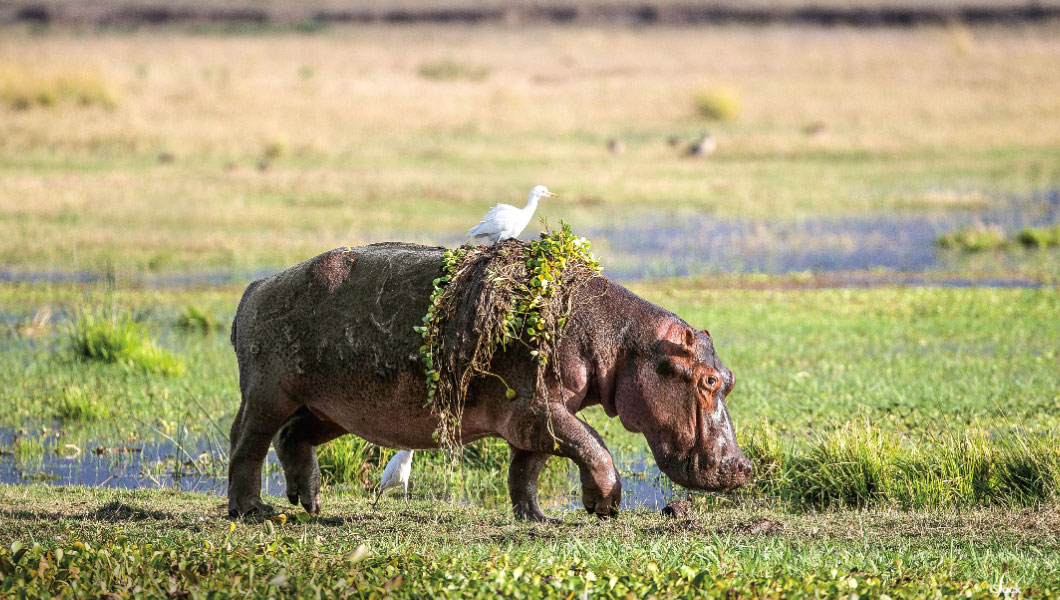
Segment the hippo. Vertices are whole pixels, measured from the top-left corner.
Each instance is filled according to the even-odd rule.
[[[238,363],[241,403],[231,428],[228,503],[230,516],[272,512],[260,497],[262,464],[272,443],[284,472],[288,499],[313,515],[320,512],[320,475],[314,447],[349,433],[381,446],[411,449],[438,449],[438,417],[428,404],[424,372],[418,351],[423,339],[412,328],[422,323],[435,279],[441,276],[442,249],[397,241],[332,250],[271,276],[252,282],[243,294],[230,333]],[[542,512],[537,499],[537,479],[549,457],[569,457],[580,469],[584,509],[601,517],[615,516],[621,500],[621,482],[606,443],[595,430],[577,416],[578,411],[596,404],[630,431],[643,433],[660,470],[675,482],[690,489],[724,491],[746,484],[753,468],[737,444],[725,401],[735,386],[734,374],[718,359],[709,331],[693,328],[676,315],[645,300],[601,275],[588,280],[584,301],[574,306],[552,357],[556,369],[548,368],[542,390],[536,388],[536,362],[525,345],[514,344],[494,354],[490,370],[501,377],[475,377],[467,392],[459,433],[464,443],[489,436],[504,438],[512,450],[507,484],[516,518],[555,522]],[[502,380],[517,393],[512,399]]]

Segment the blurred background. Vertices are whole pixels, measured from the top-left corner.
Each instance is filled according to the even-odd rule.
[[[562,196],[537,212],[555,226],[561,218],[593,241],[610,275],[623,280],[707,273],[845,273],[875,270],[878,276],[1042,282],[1058,273],[1048,226],[1057,224],[1060,171],[1060,3],[853,0],[722,3],[598,1],[557,3],[412,0],[401,2],[286,2],[0,1],[0,214],[0,279],[90,280],[111,275],[154,283],[244,281],[342,245],[394,239],[452,245],[497,201],[522,205],[531,186],[544,183]]]

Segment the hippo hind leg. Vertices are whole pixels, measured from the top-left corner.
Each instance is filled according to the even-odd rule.
[[[231,429],[228,477],[228,508],[230,517],[258,513],[270,513],[273,509],[261,500],[261,476],[263,463],[274,435],[285,421],[299,407],[276,386],[264,390],[257,386],[247,386],[243,391],[243,399]]]
[[[508,484],[515,517],[519,519],[559,524],[560,520],[547,517],[539,507],[537,492],[537,484],[540,473],[551,455],[544,453],[522,450],[512,447],[511,460],[509,468]]]
[[[346,433],[344,429],[333,422],[320,419],[303,406],[283,424],[272,440],[285,475],[286,485],[286,494],[291,504],[296,505],[300,503],[308,513],[316,515],[320,513],[320,474],[314,447],[327,442]]]

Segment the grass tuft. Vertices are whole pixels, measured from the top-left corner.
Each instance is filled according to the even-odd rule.
[[[1026,248],[1038,248],[1055,247],[1060,246],[1060,225],[1055,225],[1051,227],[1029,227],[1025,228],[1018,233],[1015,240]]]
[[[99,398],[83,387],[76,385],[70,385],[65,388],[58,400],[54,415],[60,420],[78,422],[95,421],[107,418],[111,413],[110,407]]]
[[[98,72],[89,69],[45,70],[38,68],[31,69],[19,64],[0,64],[0,103],[16,110],[27,110],[34,107],[45,108],[53,107],[61,103],[72,103],[83,106],[98,106],[109,109],[117,106],[116,95],[111,86]]]
[[[184,363],[178,356],[158,347],[148,338],[143,326],[126,315],[115,316],[98,313],[84,312],[76,319],[68,333],[69,346],[74,355],[80,359],[108,363],[118,363],[145,371],[165,375],[178,375],[184,372]]]
[[[1004,231],[999,225],[985,225],[980,223],[974,226],[965,228],[953,232],[940,235],[936,241],[937,246],[944,249],[955,249],[967,252],[976,252],[1001,248],[1007,244],[1007,239]]]
[[[176,327],[184,330],[197,332],[205,335],[224,328],[224,324],[218,320],[209,313],[194,306],[188,304],[184,309],[175,322]]]
[[[489,77],[491,69],[486,66],[461,63],[451,59],[445,59],[421,64],[418,69],[419,75],[424,78],[439,81],[467,80],[476,82],[483,81]]]
[[[865,421],[854,421],[816,436],[809,442],[782,438],[768,428],[757,431],[743,447],[755,463],[756,483],[750,493],[776,497],[803,508],[822,508],[882,506],[900,506],[907,509],[994,505],[1005,506],[1024,506],[1053,501],[1060,496],[1060,452],[1055,439],[1044,435],[1017,434],[953,433],[913,441],[896,434],[887,434]]]
[[[740,101],[735,91],[727,88],[714,88],[697,91],[692,98],[697,112],[700,116],[709,120],[722,122],[735,120],[740,111]]]
[[[382,455],[381,448],[353,435],[345,435],[317,448],[317,457],[322,480],[325,485],[347,484],[366,490],[372,489],[374,468]]]

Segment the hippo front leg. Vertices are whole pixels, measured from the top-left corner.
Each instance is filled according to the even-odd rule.
[[[574,423],[568,423],[562,428],[556,427],[556,435],[561,452],[572,459],[579,467],[582,484],[583,504],[589,514],[595,514],[601,518],[617,516],[621,498],[621,481],[611,455],[599,434],[590,426],[570,414],[569,419]],[[560,438],[560,430],[566,433],[565,438]]]
[[[524,429],[522,436],[516,436],[514,447],[533,448],[533,450],[517,450],[513,452],[509,476],[509,487],[515,516],[539,521],[548,519],[541,511],[537,503],[537,478],[549,455],[557,455],[569,458],[578,465],[582,483],[583,503],[587,511],[600,517],[616,517],[621,500],[621,483],[611,455],[599,434],[590,426],[563,409],[559,409],[550,414],[541,415],[535,426]]]

